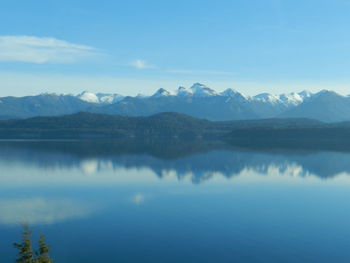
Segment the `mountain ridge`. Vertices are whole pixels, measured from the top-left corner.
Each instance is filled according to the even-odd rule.
[[[197,118],[183,114],[167,112],[145,117],[129,117],[118,115],[99,114],[86,112],[81,112],[70,115],[45,117],[35,117],[26,119],[8,120],[0,121],[0,139],[31,140],[114,140],[149,141],[156,143],[169,142],[219,142],[226,143],[239,147],[277,149],[327,149],[346,150],[350,149],[350,122],[346,122],[330,124],[311,119],[297,118],[291,118],[283,119],[279,118],[252,120],[222,121],[213,121]]]
[[[170,112],[160,113],[147,117],[129,117],[118,115],[99,114],[86,112],[81,112],[70,115],[41,117],[35,117],[26,119],[4,120],[0,121],[0,138],[24,139],[37,138],[58,138],[62,139],[87,138],[152,138],[156,139],[163,138],[169,139],[174,138],[190,139],[207,138],[205,139],[221,138],[234,130],[241,129],[247,129],[266,128],[270,129],[293,128],[297,127],[302,128],[308,127],[311,128],[322,127],[326,124],[315,120],[305,119],[275,119],[236,121],[212,121],[204,119],[200,119],[183,114]]]
[[[151,95],[123,96],[116,93],[94,93],[85,91],[76,95],[70,94],[64,94],[44,93],[36,96],[14,97],[0,97],[0,119],[26,118],[38,116],[56,116],[76,113],[81,111],[106,114],[117,114],[127,116],[149,116],[163,112],[176,112],[186,114],[198,118],[203,118],[215,121],[254,119],[304,117],[329,122],[350,121],[350,97],[341,95],[331,91],[325,90],[315,93],[305,91],[288,93],[277,95],[266,93],[261,93],[254,96],[248,96],[234,89],[226,89],[220,93],[200,83],[195,83],[190,88],[180,87],[175,91],[171,91],[161,88]]]

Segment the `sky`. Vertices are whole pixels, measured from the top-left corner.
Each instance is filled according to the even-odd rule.
[[[231,87],[251,96],[262,92],[279,93],[305,90],[314,91],[329,89],[344,94],[350,94],[350,0],[181,0],[172,1],[156,0],[101,0],[97,1],[77,0],[44,0],[26,1],[0,0],[0,96],[15,96],[32,95],[44,92],[71,93],[76,94],[86,90],[93,92],[118,93],[123,95],[150,94],[161,88],[175,90],[179,86],[189,87],[193,82],[200,82],[218,91]]]

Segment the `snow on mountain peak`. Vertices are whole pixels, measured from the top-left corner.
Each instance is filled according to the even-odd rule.
[[[321,91],[315,94],[313,94],[307,91],[303,91],[298,93],[295,92],[278,95],[267,93],[262,93],[252,97],[245,95],[234,89],[229,88],[219,93],[203,84],[199,83],[195,83],[189,88],[187,88],[180,86],[175,92],[171,92],[163,88],[158,89],[153,95],[149,96],[142,95],[138,95],[134,98],[147,98],[151,97],[155,98],[172,96],[185,97],[202,97],[221,96],[226,97],[229,101],[232,99],[243,102],[247,100],[273,104],[279,104],[292,105],[296,106],[300,104],[307,99],[314,97],[321,94],[336,94],[336,93],[326,90]],[[108,104],[112,104],[120,101],[125,97],[118,94],[94,93],[85,91],[75,96],[84,101],[92,103]]]
[[[265,102],[276,103],[280,101],[280,100],[279,96],[273,95],[274,94],[264,93],[260,93],[262,94],[258,94],[252,98],[258,101]]]
[[[117,94],[111,94],[97,93],[96,95],[98,98],[100,103],[109,104],[115,103],[123,99],[124,97],[124,96]]]
[[[180,86],[178,89],[176,94],[179,96],[188,96],[192,95],[192,90],[187,89],[184,87]]]
[[[296,106],[300,104],[307,98],[311,96],[311,93],[309,93],[305,91],[299,93],[294,92],[277,95],[266,93],[259,94],[253,97],[253,99],[261,102],[277,104],[275,103],[281,103],[287,105],[292,105]]]
[[[198,82],[196,83],[194,83],[191,87],[191,89],[195,89],[206,88],[208,87],[203,84]]]
[[[151,96],[156,98],[161,97],[174,95],[172,93],[168,91],[163,88],[161,88],[155,92],[155,93]]]
[[[247,97],[241,93],[236,90],[229,88],[220,93],[221,96],[229,97],[234,98],[245,99],[243,100],[247,99]]]
[[[196,83],[192,85],[191,89],[194,96],[201,97],[217,96],[218,94],[212,89],[200,83]]]
[[[78,98],[82,100],[87,102],[94,103],[110,104],[115,103],[123,99],[124,97],[118,94],[112,94],[98,93],[96,94],[91,92],[85,91],[75,96]]]
[[[309,98],[314,94],[306,90],[304,90],[298,93],[303,99]]]
[[[282,102],[286,104],[291,105],[289,104],[297,105],[303,102],[303,97],[300,96],[300,94],[293,92],[291,93],[285,94],[281,94],[279,97],[281,101]]]
[[[77,95],[78,98],[84,101],[92,103],[99,103],[99,99],[96,95],[96,94],[86,91],[82,92],[81,94]]]

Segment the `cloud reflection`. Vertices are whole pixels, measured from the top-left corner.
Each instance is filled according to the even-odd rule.
[[[190,181],[196,184],[223,178],[229,179],[234,177],[245,176],[248,172],[263,175],[273,175],[305,178],[307,177],[334,178],[340,175],[350,175],[350,152],[275,151],[267,152],[249,150],[227,149],[218,149],[203,145],[179,145],[175,147],[173,144],[160,148],[156,145],[141,145],[129,143],[109,142],[41,142],[0,142],[0,149],[0,185],[21,185],[35,182],[42,184],[54,182],[58,184],[72,183],[87,184],[106,184],[132,182],[156,182],[157,178],[169,180]],[[23,173],[19,174],[21,169],[26,169]]]
[[[144,203],[146,199],[145,195],[141,193],[138,193],[134,195],[131,198],[131,202],[136,205],[138,205],[138,206],[143,204]]]
[[[82,203],[66,199],[48,199],[40,198],[18,199],[8,199],[0,199],[0,224],[8,225],[22,223],[26,223],[31,225],[40,224],[52,224],[64,221],[69,219],[85,217],[92,213],[93,209],[92,207]]]
[[[100,168],[99,169],[99,164],[98,160],[92,159],[88,159],[90,160],[83,160],[80,164],[80,168],[84,173],[89,175],[90,174],[95,174]]]

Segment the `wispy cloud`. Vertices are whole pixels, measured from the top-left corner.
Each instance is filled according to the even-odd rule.
[[[76,44],[54,38],[48,37],[22,36],[0,36],[0,61],[15,62],[40,63],[71,63],[96,54],[95,49],[89,46]]]
[[[130,64],[130,66],[134,67],[138,69],[150,69],[155,67],[144,60],[140,59],[137,59],[133,61]]]
[[[167,70],[166,72],[174,74],[191,75],[212,75],[231,76],[235,76],[238,75],[233,72],[224,71],[210,70],[193,70],[175,69],[169,69],[171,70]]]

